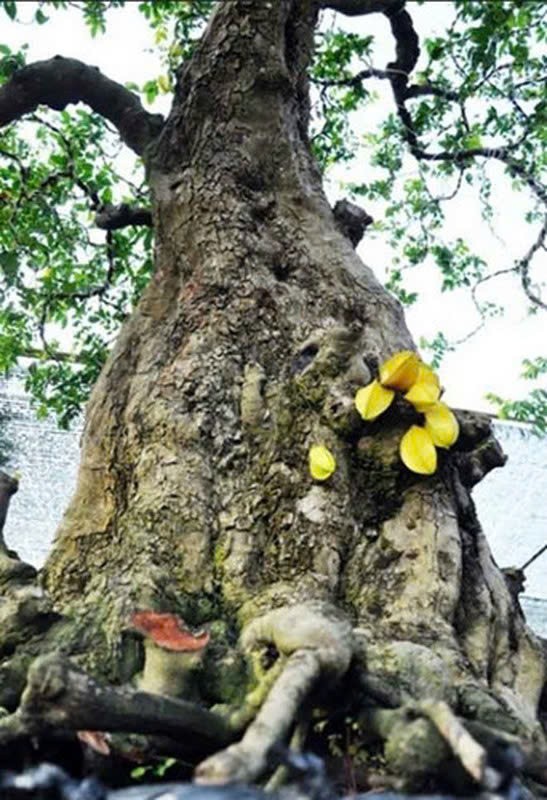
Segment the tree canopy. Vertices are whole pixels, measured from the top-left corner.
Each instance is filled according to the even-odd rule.
[[[487,318],[504,313],[495,293],[496,278],[512,273],[533,313],[543,313],[547,307],[540,271],[547,237],[545,170],[546,95],[545,6],[542,2],[456,0],[451,5],[451,22],[444,34],[421,40],[411,18],[415,3],[407,4],[407,13],[390,15],[392,59],[387,64],[375,63],[376,37],[349,32],[341,21],[390,2],[330,1],[319,30],[313,70],[312,147],[325,175],[341,164],[367,163],[366,180],[346,184],[348,199],[379,209],[371,229],[391,246],[394,260],[386,272],[387,286],[406,306],[416,303],[417,295],[405,282],[409,271],[424,263],[436,265],[444,292],[467,287],[475,303],[479,327]],[[10,370],[22,356],[32,357],[27,384],[41,414],[53,412],[65,427],[81,410],[119,328],[151,277],[154,236],[138,141],[124,139],[137,155],[132,168],[118,158],[121,147],[109,121],[86,106],[71,106],[69,96],[44,97],[21,94],[29,101],[24,124],[7,124],[13,97],[0,90],[0,267],[2,273],[0,323],[0,370]],[[181,3],[140,1],[138,8],[153,29],[163,68],[142,85],[126,82],[135,99],[135,109],[171,92],[179,63],[189,56],[215,4],[214,0]],[[472,236],[446,239],[446,209],[462,190],[475,191],[482,209],[477,225],[495,225],[496,211],[512,191],[522,193],[529,236],[520,243],[520,257],[512,263],[493,264],[473,250]],[[59,14],[76,5],[98,43],[111,10],[124,6],[124,0],[73,2],[54,0],[34,4],[34,22],[54,29]],[[504,415],[534,422],[537,429],[545,431],[547,395],[543,388],[535,388],[527,399],[514,402],[492,396]],[[26,50],[11,47],[7,25],[0,48],[0,82],[5,84],[15,73],[30,87],[33,67],[26,68]],[[376,126],[366,124],[379,81],[390,85],[392,108]],[[435,367],[453,345],[439,322],[439,333],[424,345]],[[535,350],[523,366],[525,376],[535,381],[547,371],[546,356]],[[16,20],[21,10],[13,0],[1,0],[6,19]],[[55,60],[40,67],[57,73],[63,66]]]

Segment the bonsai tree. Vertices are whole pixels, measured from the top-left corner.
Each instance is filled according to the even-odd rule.
[[[486,418],[447,409],[434,371],[419,358],[397,297],[381,285],[354,250],[370,217],[346,200],[333,211],[324,194],[320,164],[333,157],[341,100],[335,92],[326,112],[330,130],[310,142],[310,79],[345,92],[349,106],[364,97],[363,81],[375,76],[390,82],[396,107],[385,146],[463,175],[479,160],[496,159],[543,204],[546,196],[533,161],[542,109],[527,112],[523,138],[486,148],[466,121],[466,99],[495,75],[508,75],[499,55],[507,49],[519,69],[526,71],[524,49],[541,9],[535,4],[458,2],[457,11],[469,34],[430,44],[431,68],[413,83],[420,41],[402,0],[229,0],[178,5],[171,109],[166,119],[146,111],[136,93],[90,66],[61,56],[23,66],[14,55],[0,94],[0,119],[14,178],[32,181],[17,197],[18,212],[32,221],[8,265],[14,286],[23,284],[29,253],[41,263],[41,285],[25,296],[42,324],[74,314],[107,330],[127,314],[87,404],[77,485],[39,583],[26,573],[2,582],[0,703],[9,713],[0,723],[0,744],[54,728],[110,733],[109,749],[128,753],[127,733],[138,733],[140,754],[176,753],[194,761],[200,782],[253,781],[267,773],[270,748],[295,736],[305,748],[339,736],[365,765],[363,787],[376,781],[412,787],[469,780],[495,790],[503,784],[507,765],[545,782],[545,737],[538,711],[545,680],[545,657],[492,557],[470,498],[470,487],[504,460]],[[106,124],[144,161],[148,202],[113,204],[110,173],[94,173],[86,158]],[[348,15],[384,14],[396,51],[386,70],[350,71],[367,47],[359,37],[317,38],[320,15],[327,8]],[[78,391],[102,359],[104,340],[90,332],[76,365],[45,339],[41,350],[54,366],[36,367],[30,381],[42,401],[59,402],[46,378],[67,389],[64,408],[77,408]],[[77,266],[79,208],[65,231],[39,192],[63,205],[72,186],[89,201],[106,236],[106,266],[93,254],[84,270]],[[26,168],[25,144],[16,145],[16,122],[29,116],[63,149],[56,166]],[[122,226],[153,225],[154,247],[151,274],[130,268],[150,228],[128,235]],[[33,346],[23,306],[2,313],[19,335],[12,351],[21,356]],[[531,302],[544,303],[529,276],[530,262],[545,240],[545,225],[517,269]],[[441,148],[421,142],[454,107],[462,113]],[[434,61],[453,55],[470,68],[459,85],[449,86]],[[170,13],[167,3],[141,4],[155,24]],[[84,300],[105,298],[113,285],[113,316],[99,303],[83,312]],[[64,254],[56,261],[42,246],[45,228]],[[83,9],[98,28],[104,6],[88,4]],[[85,103],[92,115],[68,117],[66,106]],[[510,749],[503,767],[489,755],[500,744]],[[42,116],[43,105],[61,113],[60,124]],[[509,133],[507,117],[487,129]],[[200,38],[188,47],[193,29],[205,22]],[[514,76],[509,99],[520,105]]]

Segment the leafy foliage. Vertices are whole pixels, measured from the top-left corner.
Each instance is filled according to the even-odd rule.
[[[325,171],[341,158],[357,166],[368,162],[367,179],[347,185],[355,201],[364,200],[368,211],[380,209],[381,221],[376,223],[372,232],[388,240],[394,256],[385,284],[407,307],[418,301],[417,293],[407,288],[406,277],[419,266],[435,264],[441,292],[469,289],[479,318],[476,330],[489,318],[501,315],[504,309],[482,290],[495,286],[495,278],[514,273],[528,299],[531,313],[546,308],[538,278],[532,272],[545,250],[547,232],[546,147],[547,114],[545,36],[545,4],[532,2],[520,4],[500,0],[482,4],[473,0],[456,0],[453,4],[453,18],[445,34],[421,42],[422,58],[402,90],[398,86],[393,63],[383,69],[373,62],[374,42],[364,47],[334,24],[320,40],[312,75],[324,124],[316,120],[314,148]],[[525,218],[530,227],[529,241],[522,244],[522,257],[500,269],[472,249],[468,238],[447,239],[448,203],[458,195],[478,197],[482,225],[493,228],[501,199],[499,186],[529,196]],[[394,89],[394,109],[376,129],[359,135],[364,110],[375,103],[375,95],[368,89],[380,81]],[[433,338],[420,340],[435,367],[457,346],[440,330]],[[526,399],[527,420],[542,413],[541,389]],[[503,412],[523,418],[524,406],[505,404]],[[497,197],[492,192],[492,179],[496,179]],[[398,46],[409,46],[401,36]],[[339,51],[342,55],[338,70],[336,64]],[[352,99],[342,102],[345,91]]]
[[[494,394],[489,394],[489,398],[498,408],[499,416],[503,419],[512,419],[531,424],[535,433],[539,435],[547,435],[547,390],[540,388],[532,390],[524,400],[505,400]],[[526,359],[523,363],[522,377],[532,381],[542,375],[547,375],[547,358],[539,357],[533,360]]]
[[[421,265],[435,264],[442,292],[470,290],[481,318],[498,315],[502,309],[477,289],[494,284],[498,274],[515,273],[533,309],[542,307],[541,287],[531,272],[547,237],[546,219],[547,193],[545,188],[547,111],[544,3],[532,2],[454,0],[453,19],[446,33],[422,41],[422,59],[407,78],[398,61],[385,67],[373,63],[377,47],[373,36],[344,31],[335,15],[327,14],[317,34],[315,57],[310,74],[313,85],[311,145],[322,169],[327,172],[340,164],[369,163],[366,181],[355,181],[348,187],[353,197],[381,210],[374,230],[392,246],[394,257],[386,279],[387,287],[407,306],[419,298],[406,284],[407,274]],[[119,143],[103,120],[80,108],[56,114],[41,110],[26,121],[0,131],[0,369],[9,370],[23,357],[31,357],[28,385],[40,414],[54,412],[64,427],[80,412],[120,325],[138,299],[151,274],[153,232],[147,228],[106,231],[95,228],[95,213],[111,204],[148,205],[147,189],[141,165],[118,168]],[[447,203],[461,192],[476,192],[484,224],[493,225],[497,213],[491,183],[505,173],[506,187],[529,196],[526,219],[530,226],[530,242],[523,244],[522,257],[497,273],[463,236],[446,240]],[[193,51],[216,0],[173,3],[169,0],[142,0],[137,7],[151,27],[162,70],[140,86],[129,84],[149,104],[173,91],[178,67]],[[106,29],[109,13],[125,6],[125,0],[88,0],[78,6],[92,36],[99,37]],[[378,97],[371,82],[393,89],[394,107],[377,128],[361,132],[363,110],[371,111]],[[26,52],[0,43],[0,85],[25,63]],[[35,21],[42,26],[74,4],[63,0],[47,0],[34,9]],[[434,367],[455,346],[442,331],[421,345],[430,349]],[[0,0],[7,24],[16,18],[19,5],[11,0]],[[539,413],[542,407],[542,390],[536,390],[526,402]],[[397,39],[397,59],[405,49],[412,55],[412,37]],[[524,414],[523,410],[506,403],[504,413]]]
[[[9,370],[19,358],[39,349],[44,359],[33,363],[28,383],[41,413],[54,410],[63,426],[68,425],[86,398],[121,322],[138,298],[151,273],[151,231],[140,228],[106,233],[93,229],[93,211],[109,203],[147,197],[140,168],[136,172],[136,183],[121,179],[111,165],[118,146],[101,118],[79,109],[69,113],[35,115],[27,127],[9,128],[0,135],[0,177],[3,201],[0,211],[0,269],[2,273],[0,324],[0,369]],[[67,358],[56,339],[65,328],[72,339],[71,356]]]
[[[402,272],[432,258],[442,273],[442,290],[477,285],[489,276],[487,265],[462,239],[450,243],[444,239],[445,205],[465,187],[475,187],[479,194],[483,218],[490,223],[494,213],[491,194],[491,174],[487,167],[491,159],[502,164],[515,189],[532,189],[528,222],[535,223],[545,215],[546,194],[542,182],[547,164],[545,145],[547,114],[545,83],[547,61],[541,49],[545,36],[545,7],[540,3],[517,4],[510,2],[479,3],[474,0],[456,0],[454,20],[446,35],[424,40],[426,62],[414,76],[415,83],[408,85],[405,103],[409,117],[397,110],[388,116],[376,131],[361,137],[360,148],[353,147],[356,137],[349,111],[362,110],[372,97],[363,87],[368,80],[391,80],[390,71],[376,68],[371,64],[371,46],[337,30],[329,31],[318,50],[312,77],[319,89],[323,115],[328,122],[316,133],[316,150],[325,169],[336,159],[369,159],[371,179],[349,186],[355,198],[383,204],[382,235],[387,235],[396,255],[388,286],[408,305],[416,299],[403,289]],[[490,306],[477,302],[479,312],[490,315]],[[418,175],[405,180],[404,174],[410,167]],[[339,51],[342,55],[339,71],[334,67]],[[411,154],[418,163],[411,165]]]

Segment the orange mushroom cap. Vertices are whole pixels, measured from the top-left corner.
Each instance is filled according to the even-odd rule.
[[[181,652],[190,652],[202,650],[210,640],[209,632],[202,632],[195,635],[185,627],[184,621],[174,614],[165,612],[141,611],[133,614],[131,618],[132,627],[151,639],[157,645],[167,650]]]

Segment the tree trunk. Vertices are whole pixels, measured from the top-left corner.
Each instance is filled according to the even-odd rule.
[[[180,70],[174,107],[161,137],[147,157],[156,237],[155,274],[135,313],[125,325],[89,401],[77,490],[62,522],[44,572],[44,587],[64,619],[49,630],[49,646],[72,652],[90,672],[114,683],[137,682],[145,652],[129,621],[135,610],[175,611],[191,627],[205,627],[212,642],[191,666],[185,693],[209,706],[249,707],[249,691],[258,686],[295,686],[290,675],[302,675],[302,699],[321,676],[342,679],[352,659],[368,695],[393,708],[411,701],[443,700],[458,714],[530,740],[539,735],[537,709],[544,678],[543,654],[513,601],[478,524],[467,487],[500,460],[486,422],[461,415],[462,436],[431,478],[408,473],[399,460],[398,442],[410,423],[409,412],[398,404],[376,423],[363,423],[352,408],[355,391],[369,381],[383,359],[413,345],[398,303],[383,289],[340,232],[324,194],[307,138],[308,92],[305,74],[312,47],[314,13],[309,0],[228,0],[218,8],[192,60]],[[382,738],[399,742],[398,755],[386,745],[387,771],[420,776],[428,771],[402,739],[400,726]],[[308,451],[312,444],[325,444],[336,457],[337,469],[328,482],[314,482],[308,471]],[[203,779],[238,770],[218,761],[202,770]],[[288,718],[271,729],[287,735],[292,722]],[[236,647],[240,631],[251,631],[244,649]],[[298,655],[311,650],[321,653],[312,664]],[[6,681],[0,685],[0,705],[8,703]]]

